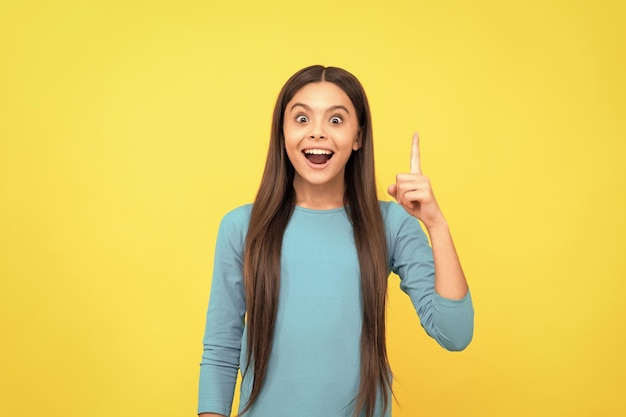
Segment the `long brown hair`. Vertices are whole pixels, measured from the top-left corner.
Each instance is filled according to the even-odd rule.
[[[367,98],[360,82],[350,73],[340,68],[317,65],[302,69],[289,79],[280,92],[274,109],[269,148],[264,172],[253,207],[245,245],[244,266],[245,293],[247,308],[247,364],[253,363],[254,374],[250,397],[242,412],[248,411],[260,393],[266,374],[271,350],[278,305],[280,281],[280,263],[283,235],[295,205],[295,192],[293,188],[294,170],[285,150],[283,127],[285,107],[297,92],[307,84],[321,81],[332,82],[345,92],[355,107],[360,129],[360,149],[352,153],[346,165],[344,205],[353,228],[361,275],[363,315],[360,347],[361,351],[360,384],[355,400],[355,417],[363,410],[367,417],[373,417],[378,395],[383,399],[383,409],[387,409],[392,378],[386,351],[385,326],[385,307],[387,291],[387,251],[384,227],[376,190],[371,115]]]

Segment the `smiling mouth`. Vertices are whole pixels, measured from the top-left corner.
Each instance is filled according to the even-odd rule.
[[[324,149],[308,149],[303,151],[304,156],[313,164],[324,164],[330,160],[334,154],[332,151]]]

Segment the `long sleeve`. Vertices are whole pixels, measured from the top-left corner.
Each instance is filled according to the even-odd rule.
[[[242,337],[244,329],[245,301],[243,281],[243,251],[249,216],[249,207],[244,206],[229,213],[223,218],[219,229],[216,247],[209,306],[207,312],[203,354],[200,369],[198,407],[198,412],[212,412],[226,415],[230,414],[239,365]]]
[[[418,221],[410,215],[396,203],[388,203],[385,211],[390,263],[390,269],[400,277],[400,287],[410,298],[416,310],[423,329],[443,347],[452,351],[463,350],[470,342],[473,336],[474,316],[473,304],[469,290],[461,300],[451,300],[440,296],[435,292],[434,285],[435,274],[432,250],[427,238]]]

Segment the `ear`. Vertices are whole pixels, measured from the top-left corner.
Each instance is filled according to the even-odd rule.
[[[360,149],[362,145],[362,136],[360,128],[359,131],[358,131],[352,146],[353,151],[356,151]]]

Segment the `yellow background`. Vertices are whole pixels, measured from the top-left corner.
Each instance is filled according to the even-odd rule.
[[[363,1],[273,2],[184,1],[4,1],[0,7],[0,315],[0,416],[191,416],[195,414],[197,377],[216,230],[223,213],[254,198],[265,158],[272,107],[279,88],[294,71],[314,63],[345,67],[360,78],[367,90],[373,110],[380,195],[397,172],[407,170],[412,130],[422,132],[422,163],[449,220],[475,298],[476,328],[473,344],[463,353],[446,353],[424,334],[407,298],[397,288],[397,278],[391,278],[388,337],[398,400],[393,416],[616,416],[626,408],[625,330],[626,140],[626,9],[622,1]]]

